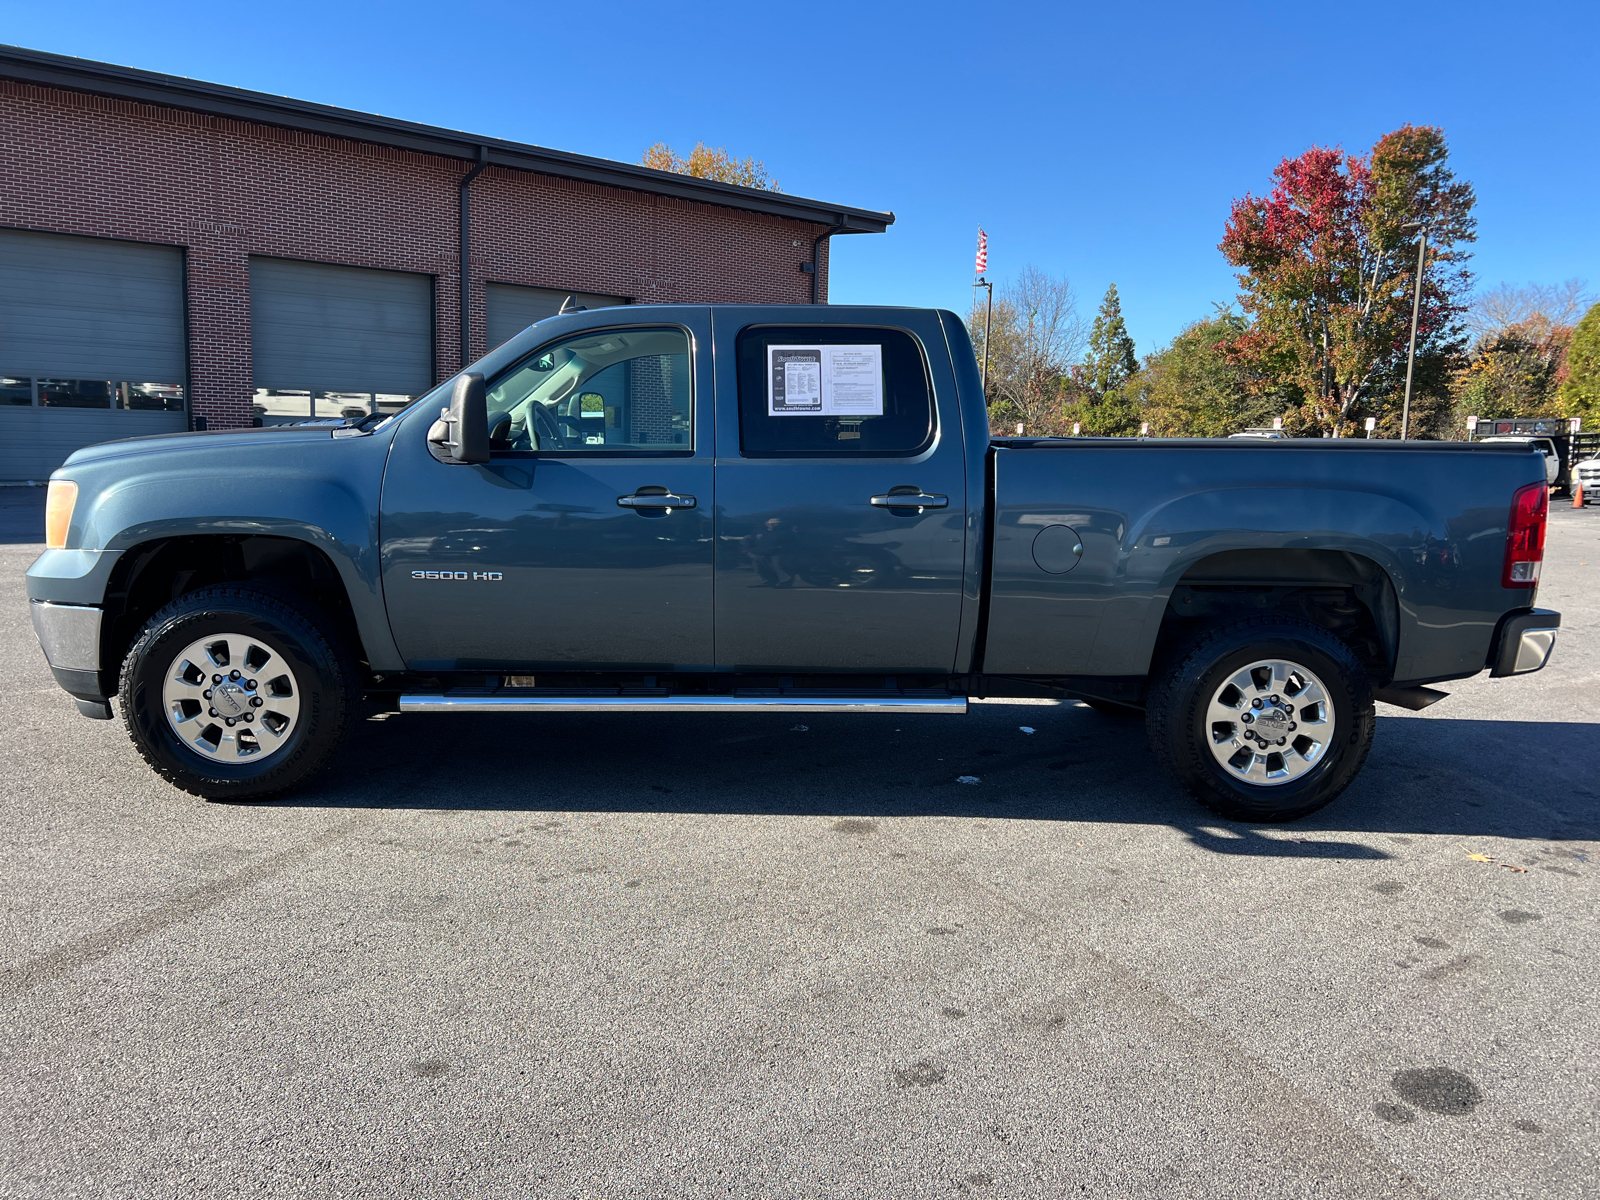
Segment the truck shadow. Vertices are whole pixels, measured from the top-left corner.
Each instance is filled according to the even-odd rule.
[[[1072,703],[1056,706],[988,703],[958,722],[937,716],[544,714],[540,715],[392,715],[367,721],[327,775],[275,803],[292,807],[783,816],[854,818],[936,817],[1161,824],[1180,830],[1196,845],[1221,855],[1386,859],[1392,847],[1414,833],[1555,840],[1600,839],[1600,791],[1570,769],[1593,751],[1596,724],[1381,717],[1373,755],[1353,786],[1328,808],[1287,826],[1244,824],[1214,818],[1161,774],[1144,744],[1142,723],[1117,720]]]

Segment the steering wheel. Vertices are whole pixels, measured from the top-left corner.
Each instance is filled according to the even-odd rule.
[[[536,402],[530,405],[532,422],[537,448],[563,448],[565,443],[555,418],[546,406]]]

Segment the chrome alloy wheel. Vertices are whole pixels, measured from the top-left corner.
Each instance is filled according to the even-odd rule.
[[[1331,701],[1321,679],[1304,667],[1288,661],[1272,659],[1255,662],[1235,672],[1217,691],[1205,712],[1206,730],[1212,754],[1227,776],[1252,785],[1270,787],[1292,782],[1316,766],[1332,744],[1336,724]]]
[[[300,694],[296,678],[283,658],[259,640],[234,633],[207,637],[189,645],[175,657],[165,675],[162,700],[170,725],[181,741],[208,759],[228,761],[252,761],[271,755],[286,744],[300,717]]]

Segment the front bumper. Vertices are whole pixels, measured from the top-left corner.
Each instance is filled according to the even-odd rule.
[[[102,610],[97,607],[32,600],[29,607],[37,638],[57,683],[79,702],[79,708],[88,715],[100,716],[105,705],[100,682],[100,638]],[[96,709],[91,714],[86,704]]]
[[[1509,614],[1502,620],[1496,634],[1489,659],[1492,677],[1504,677],[1529,673],[1542,669],[1552,653],[1561,619],[1559,612],[1545,609],[1533,609],[1528,611]]]

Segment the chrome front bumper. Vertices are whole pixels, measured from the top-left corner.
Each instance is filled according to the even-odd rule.
[[[1534,672],[1543,668],[1552,653],[1560,623],[1560,614],[1552,610],[1536,609],[1529,612],[1511,614],[1502,621],[1490,661],[1492,677],[1503,677]]]
[[[31,600],[30,611],[36,635],[57,683],[73,697],[81,714],[96,719],[111,719],[111,708],[101,692],[100,675],[100,637],[102,610],[96,607]]]
[[[100,666],[100,633],[102,609],[95,607],[62,604],[33,600],[29,605],[37,638],[51,667],[60,670],[97,672]]]

